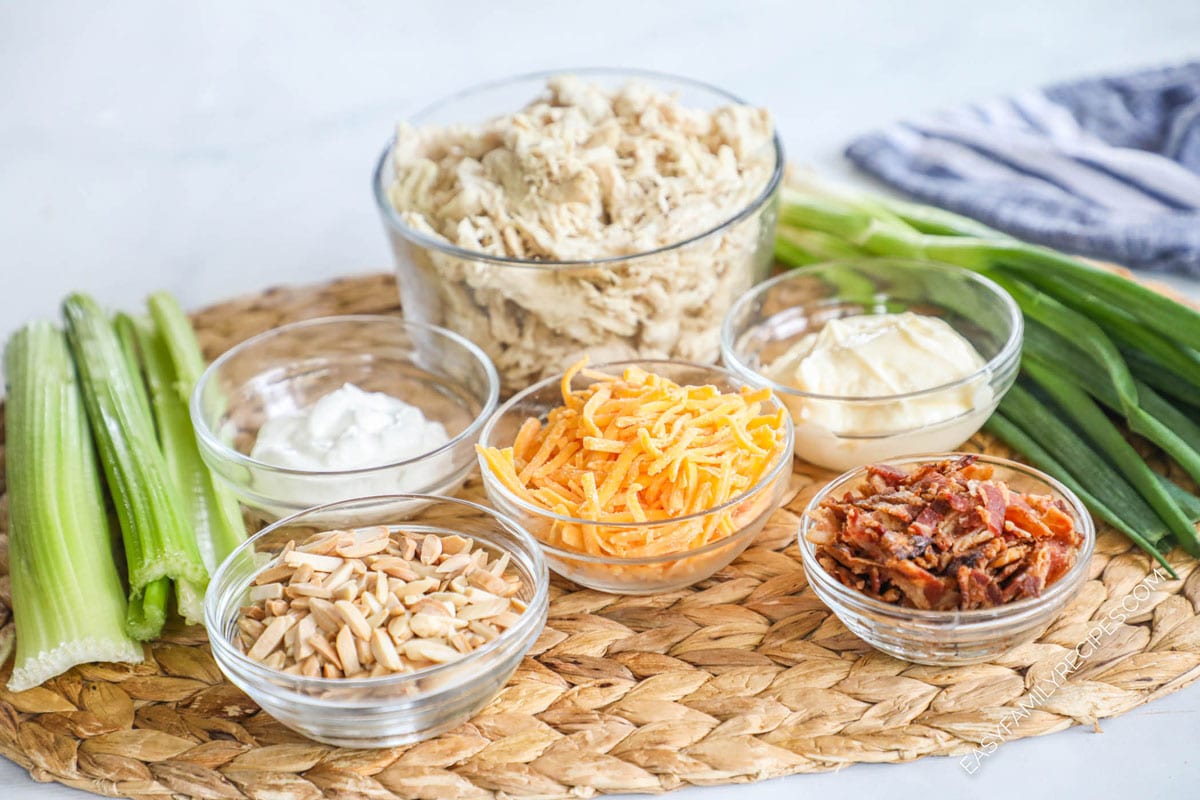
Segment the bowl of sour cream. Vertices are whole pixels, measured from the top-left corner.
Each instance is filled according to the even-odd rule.
[[[452,331],[391,316],[363,315],[321,318],[285,325],[242,342],[215,360],[201,377],[191,398],[191,415],[202,457],[218,478],[228,484],[246,507],[268,522],[317,506],[367,496],[401,494],[449,495],[460,487],[475,463],[474,447],[480,428],[498,404],[499,379],[491,361],[477,346]],[[397,518],[418,510],[416,506],[392,509]],[[353,520],[329,519],[322,524],[353,524]]]
[[[1018,370],[1023,333],[1022,312],[1006,291],[984,276],[955,266],[879,258],[818,264],[787,272],[755,287],[733,305],[722,326],[722,355],[727,366],[752,385],[771,387],[789,409],[795,426],[795,454],[803,460],[830,469],[843,470],[906,455],[955,450],[980,429],[1014,381]]]

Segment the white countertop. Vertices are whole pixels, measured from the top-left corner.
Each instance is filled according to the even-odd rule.
[[[53,316],[62,295],[79,288],[114,306],[135,306],[149,290],[167,287],[191,307],[283,282],[307,283],[391,264],[368,186],[374,160],[400,115],[455,88],[507,74],[578,65],[637,66],[702,78],[773,109],[791,159],[850,177],[838,153],[850,136],[915,111],[1071,77],[1200,55],[1200,4],[1183,0],[1061,0],[1055,3],[924,0],[842,3],[609,0],[605,2],[309,3],[99,4],[44,1],[0,6],[0,252],[7,252],[0,295],[0,337],[32,317]],[[679,798],[773,798],[880,793],[891,799],[950,797],[1182,797],[1200,793],[1200,685],[1104,723],[1103,735],[1080,729],[1005,745],[972,777],[946,758],[899,766],[856,766],[839,773],[788,778],[756,785],[684,790]],[[44,800],[87,797],[57,785],[34,785],[16,765],[0,760],[0,795]],[[1172,283],[1200,298],[1200,283],[1177,280]]]

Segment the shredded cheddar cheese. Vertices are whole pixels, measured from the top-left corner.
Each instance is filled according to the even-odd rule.
[[[785,436],[785,409],[763,414],[762,407],[771,394],[769,389],[723,393],[713,386],[682,386],[664,377],[631,366],[620,376],[588,371],[583,360],[564,373],[561,386],[563,404],[551,410],[545,422],[530,417],[521,427],[510,448],[478,448],[486,464],[506,490],[527,502],[562,517],[588,522],[557,522],[541,536],[552,545],[582,553],[626,557],[654,556],[695,549],[736,532],[740,518],[755,510],[750,502],[685,521],[677,519],[721,506],[756,485],[779,459]],[[578,374],[595,381],[585,388],[573,390],[571,384]],[[652,523],[629,527],[621,523]]]

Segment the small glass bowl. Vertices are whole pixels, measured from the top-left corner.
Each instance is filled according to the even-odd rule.
[[[380,526],[415,533],[458,534],[497,554],[509,554],[511,567],[521,577],[523,588],[517,596],[528,604],[518,623],[484,646],[457,660],[409,674],[371,678],[333,679],[289,675],[247,658],[234,643],[240,606],[246,604],[251,581],[291,540],[300,542],[329,527],[323,523],[331,507],[319,507],[283,519],[247,540],[224,561],[212,578],[205,598],[205,620],[214,658],[226,677],[279,722],[319,742],[350,748],[393,747],[425,739],[459,725],[483,708],[503,687],[544,627],[548,605],[548,572],[538,543],[514,521],[478,504],[452,498],[411,495],[360,498],[335,504],[344,516],[358,520],[362,526]],[[390,510],[400,503],[422,508],[415,516],[399,523]]]
[[[705,579],[735,559],[753,541],[785,496],[790,479],[792,432],[790,421],[785,414],[785,437],[776,459],[757,484],[720,506],[696,514],[648,523],[614,523],[597,525],[591,521],[559,515],[517,497],[494,476],[484,459],[480,458],[484,487],[493,506],[520,522],[540,541],[551,569],[579,585],[607,592],[631,595],[645,595],[676,590]],[[602,535],[664,527],[685,521],[705,519],[733,510],[737,529],[733,534],[692,550],[633,558],[585,554],[546,543],[555,524],[591,525]],[[550,410],[562,404],[560,376],[544,380],[516,395],[497,410],[480,435],[480,447],[510,447],[521,425],[531,416],[544,421]],[[719,367],[670,361],[630,361],[596,365],[589,370],[618,373],[627,367],[639,367],[684,385],[713,385],[723,392],[737,391],[746,384],[731,373]],[[592,381],[584,375],[575,375],[571,388],[582,389]],[[772,396],[763,412],[769,414],[781,408],[778,400]]]
[[[506,394],[561,371],[586,352],[597,362],[636,358],[667,358],[712,364],[720,357],[718,334],[721,318],[740,294],[768,276],[772,265],[779,192],[785,164],[782,143],[776,132],[760,155],[767,168],[762,185],[742,207],[730,208],[726,219],[685,239],[644,252],[578,260],[553,260],[495,256],[461,247],[409,224],[389,199],[395,176],[392,139],[383,149],[372,180],[375,201],[395,257],[402,304],[406,318],[445,326],[480,344],[496,364]],[[612,90],[634,81],[676,96],[685,107],[708,110],[746,102],[733,94],[698,81],[644,70],[586,68],[550,71],[505,78],[459,91],[410,116],[406,122],[417,128],[481,124],[502,115],[514,113],[545,92],[548,78],[568,74]]]
[[[851,632],[877,649],[895,657],[926,665],[961,665],[989,661],[1019,645],[1039,637],[1085,584],[1096,535],[1092,518],[1078,497],[1054,478],[1016,461],[985,455],[976,455],[977,463],[993,467],[993,480],[1005,482],[1014,491],[1052,496],[1067,503],[1072,520],[1083,538],[1073,568],[1036,598],[1028,598],[993,608],[946,611],[907,608],[877,600],[841,583],[818,563],[815,545],[807,539],[814,522],[811,515],[827,497],[842,495],[865,480],[866,468],[851,470],[833,480],[812,498],[802,518],[798,544],[808,582],[818,597]],[[965,455],[955,453],[921,456],[889,461],[889,465],[908,470],[920,465]]]
[[[481,426],[497,405],[499,386],[494,366],[479,348],[454,332],[392,316],[350,315],[315,319],[282,326],[241,343],[216,359],[202,375],[191,398],[191,415],[202,457],[218,478],[230,486],[242,503],[267,522],[316,506],[361,496],[398,493],[451,494],[459,488],[474,465],[474,445]],[[253,458],[250,454],[262,423],[271,416],[296,414],[347,382],[367,391],[384,392],[420,408],[426,418],[443,424],[450,439],[444,446],[416,457],[358,469],[322,471],[286,468]],[[326,522],[332,526],[352,524],[352,520],[334,519],[331,511]]]
[[[793,413],[797,457],[828,469],[841,470],[912,454],[949,451],[958,447],[980,429],[1012,384],[1018,372],[1023,334],[1023,317],[1014,300],[994,282],[964,268],[933,263],[881,259],[823,263],[792,270],[754,287],[736,302],[723,322],[721,337],[723,362],[750,385],[771,387]],[[807,334],[817,331],[832,319],[907,311],[941,318],[974,346],[986,365],[958,381],[904,394],[868,397],[831,396],[800,391],[764,375],[765,368]],[[904,414],[936,414],[937,405],[970,406],[949,418],[922,419],[919,425],[903,424]],[[845,426],[868,419],[877,426],[868,432],[831,426],[825,421],[840,418]],[[894,427],[878,421],[899,418]]]

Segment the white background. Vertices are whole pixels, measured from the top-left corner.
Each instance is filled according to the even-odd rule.
[[[152,289],[169,288],[191,307],[280,283],[304,283],[390,265],[368,186],[372,165],[392,126],[406,112],[459,87],[512,73],[578,65],[638,66],[701,78],[773,109],[791,159],[852,178],[838,151],[851,136],[912,112],[1063,79],[1200,56],[1200,3],[1190,0],[1071,0],[1046,3],[909,0],[893,2],[567,2],[480,2],[74,3],[31,1],[0,6],[0,336],[35,316],[51,316],[66,292],[85,289],[111,305],[134,306]],[[839,773],[782,779],[755,786],[686,790],[682,799],[880,795],[892,800],[922,797],[1200,797],[1200,687],[1196,686],[1104,724],[1103,735],[1082,729],[1005,745],[971,778],[946,758],[899,766],[856,766]],[[4,797],[63,798],[85,796],[56,786],[35,785],[11,763],[0,760],[0,790]],[[1199,297],[1200,284],[1179,282]]]

